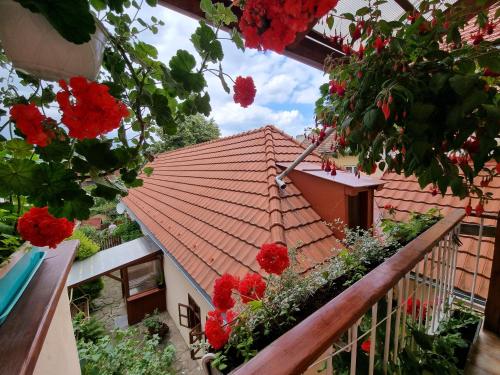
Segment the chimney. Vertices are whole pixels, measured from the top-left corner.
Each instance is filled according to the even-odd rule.
[[[384,182],[368,176],[361,175],[359,179],[355,174],[338,170],[334,177],[328,172],[323,171],[317,163],[302,162],[289,172],[288,176],[317,213],[325,222],[333,223],[338,219],[350,228],[358,227],[368,229],[373,225],[374,216],[373,212],[374,200],[374,191],[381,188]],[[335,235],[340,238],[344,236],[339,229],[333,228]],[[279,167],[286,168],[292,163],[277,163]]]

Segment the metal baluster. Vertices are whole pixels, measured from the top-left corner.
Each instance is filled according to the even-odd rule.
[[[436,309],[436,312],[434,316],[435,320],[433,326],[433,331],[437,330],[438,326],[441,316],[441,309],[443,302],[444,277],[445,254],[446,244],[446,240],[445,242],[444,238],[440,244],[440,259],[438,279],[439,280],[438,287],[438,297]]]
[[[454,229],[452,229],[449,233],[449,256],[448,260],[447,291],[447,306],[450,307],[453,299],[452,297],[453,293],[453,286],[452,282],[453,268],[454,250],[453,233]]]
[[[452,298],[454,298],[455,281],[456,277],[456,270],[458,251],[458,244],[455,242],[453,245],[453,251],[452,272],[452,277],[451,286]],[[454,229],[454,233],[457,238],[458,238],[460,231],[460,224],[458,224]]]
[[[426,253],[423,260],[423,266],[422,283],[420,297],[420,301],[421,303],[420,308],[418,312],[418,326],[421,327],[423,318],[424,304],[424,300],[425,290],[427,283],[427,266],[428,256]]]
[[[396,361],[398,354],[399,335],[401,320],[401,311],[403,300],[403,294],[404,280],[406,279],[400,279],[397,285],[397,308],[395,322],[395,327],[393,339],[394,343],[393,361]]]
[[[473,279],[471,295],[470,301],[471,307],[472,309],[474,305],[474,300],[476,284],[478,271],[480,255],[480,251],[482,240],[483,234],[484,218],[482,217],[481,216],[480,223],[478,239],[478,242],[476,254],[475,265]]]
[[[429,324],[430,318],[430,311],[433,307],[431,301],[431,290],[433,290],[434,278],[434,273],[435,251],[435,247],[432,248],[430,263],[429,278],[429,282],[427,296],[426,300],[427,302],[427,308],[424,327],[427,329]],[[433,292],[433,296],[434,298],[434,294]]]
[[[358,335],[358,327],[361,321],[361,319],[359,319],[351,328],[351,336],[352,334],[351,343],[351,361],[350,374],[352,375],[356,375],[357,357]]]
[[[383,371],[385,375],[387,373],[387,369],[389,353],[390,346],[391,328],[392,309],[393,295],[393,289],[390,289],[387,295],[386,323],[385,338],[384,346],[383,363]]]
[[[371,327],[370,342],[369,365],[369,375],[373,375],[374,371],[375,357],[376,337],[376,333],[377,317],[378,302],[372,306],[372,311],[371,318],[372,316]]]
[[[406,332],[407,310],[407,304],[409,291],[410,277],[410,272],[405,275],[404,284],[403,311],[403,319],[402,317],[403,323],[402,327],[401,344],[401,348],[404,348],[406,344]]]

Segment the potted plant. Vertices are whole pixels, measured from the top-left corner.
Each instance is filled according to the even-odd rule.
[[[90,14],[88,1],[73,1],[70,7],[66,7],[68,14],[61,14],[62,3],[45,3],[38,6],[33,2],[8,0],[0,0],[0,37],[5,53],[12,62],[15,68],[32,75],[47,80],[53,80],[68,79],[75,76],[82,76],[94,81],[100,70],[105,46],[107,41],[102,25]],[[91,35],[80,36],[77,31],[85,23],[90,25],[92,31]],[[53,23],[68,31],[64,34],[71,40],[65,39],[54,27]],[[71,26],[68,22],[76,22]]]
[[[156,308],[152,314],[147,314],[143,320],[144,325],[147,329],[150,336],[158,335],[162,341],[168,335],[169,331],[169,326],[165,322],[161,321],[159,317],[159,313]]]

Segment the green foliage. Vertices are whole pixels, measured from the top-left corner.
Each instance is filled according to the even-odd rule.
[[[220,137],[220,132],[219,128],[213,119],[208,119],[199,114],[186,117],[184,121],[179,124],[176,134],[172,135],[166,134],[163,132],[159,133],[161,139],[152,146],[155,153],[177,149],[190,145],[196,144],[216,139]]]
[[[62,36],[69,41],[77,44],[81,44],[89,41],[92,34],[96,32],[96,27],[94,19],[90,11],[89,2],[86,0],[73,0],[69,2],[65,0],[15,0],[24,7],[35,13],[41,13]]]
[[[81,225],[78,230],[94,242],[98,244],[100,242],[101,236],[100,231],[95,228],[95,227],[88,225]]]
[[[415,175],[421,187],[436,186],[444,196],[448,188],[458,197],[476,196],[482,200],[492,199],[472,180],[481,172],[495,176],[495,171],[486,167],[485,163],[493,159],[500,163],[500,149],[496,140],[500,130],[500,111],[499,78],[489,76],[486,71],[499,72],[500,51],[493,42],[484,41],[472,46],[470,34],[463,32],[464,26],[470,19],[462,12],[447,13],[446,7],[437,9],[434,1],[425,0],[419,3],[419,15],[407,13],[398,20],[388,22],[382,19],[379,7],[365,7],[362,32],[355,45],[345,38],[345,46],[357,49],[360,42],[364,47],[363,59],[354,51],[351,55],[328,59],[326,68],[332,81],[345,83],[345,93],[331,95],[327,85],[322,88],[321,97],[316,104],[317,119],[324,124],[337,124],[337,129],[348,145],[359,157],[359,163],[363,171],[371,171],[374,165],[382,164],[389,170],[406,176]],[[479,20],[488,18],[484,8],[476,12]],[[342,15],[353,21],[352,31],[360,16]],[[373,45],[383,40],[389,42],[377,51]],[[488,20],[495,25],[498,14]],[[408,22],[406,17],[413,17],[415,22]]]
[[[100,249],[99,244],[95,242],[91,239],[80,229],[76,229],[72,235],[69,239],[76,240],[80,241],[76,258],[78,260],[82,260],[87,258],[97,253]]]
[[[430,227],[442,218],[440,211],[436,208],[432,208],[425,213],[411,212],[408,222],[398,222],[389,218],[382,219],[381,223],[382,231],[400,243],[405,244],[416,237],[425,230]]]
[[[153,16],[148,21],[141,18],[139,12],[141,6],[156,6],[157,0],[142,2],[119,0],[77,0],[73,1],[53,0],[16,0],[24,7],[45,17],[64,38],[76,44],[87,42],[96,29],[95,11],[106,32],[107,40],[99,82],[108,85],[109,93],[129,107],[130,116],[122,121],[115,138],[75,139],[68,136],[66,128],[57,123],[57,137],[46,147],[33,147],[25,141],[24,136],[8,118],[8,109],[15,104],[32,102],[42,108],[50,108],[56,100],[56,87],[52,84],[13,69],[5,55],[0,52],[0,66],[6,72],[0,79],[1,120],[0,133],[0,197],[7,199],[19,196],[25,197],[31,205],[48,207],[51,215],[81,220],[89,218],[95,199],[113,200],[128,193],[126,188],[141,186],[143,181],[137,176],[151,155],[148,145],[156,143],[155,132],[172,135],[187,116],[202,114],[208,116],[211,110],[205,75],[216,71],[222,76],[221,62],[223,55],[219,34],[220,27],[236,21],[229,5],[203,3],[203,9],[207,12],[210,23],[201,22],[191,39],[199,56],[198,60],[186,50],[180,50],[166,63],[159,61],[157,49],[140,38],[143,33],[157,34],[164,22]],[[84,181],[93,183],[96,187],[88,192],[82,186]],[[242,43],[236,30],[231,34],[236,43]],[[107,177],[119,173],[119,181]],[[3,241],[7,243],[12,239],[2,236]],[[126,132],[134,131],[133,137]]]
[[[99,297],[104,286],[104,283],[101,277],[84,283],[80,285],[73,289],[73,300],[77,299],[81,297],[87,297],[91,301]]]
[[[138,223],[127,218],[125,218],[125,221],[117,226],[117,228],[113,231],[113,235],[117,236],[121,238],[122,242],[127,242],[143,236],[141,229]]]
[[[78,312],[80,313],[76,314],[72,321],[74,333],[75,337],[77,341],[90,342],[96,343],[98,339],[102,338],[106,332],[102,324],[96,319],[92,317],[87,318],[83,312]]]
[[[151,338],[145,339],[140,339],[137,329],[130,328],[125,331],[116,331],[113,337],[105,336],[99,339],[95,342],[78,340],[78,349],[82,373],[84,375],[114,375],[118,374],[129,375],[164,375],[173,374],[172,366],[175,355],[175,348],[171,345],[167,345],[164,349],[160,350],[158,346],[160,341],[156,335]]]
[[[11,214],[11,210],[4,209],[0,208],[0,265],[13,253],[18,249],[22,242],[18,235],[16,234],[15,227],[17,220],[17,215],[12,213]]]

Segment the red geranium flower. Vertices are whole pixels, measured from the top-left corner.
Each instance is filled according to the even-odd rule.
[[[27,137],[26,139],[27,143],[44,147],[48,145],[55,136],[55,134],[52,129],[55,125],[55,121],[43,115],[35,105],[33,102],[29,104],[15,104],[10,110],[11,119],[16,122],[16,127]]]
[[[90,82],[83,77],[72,77],[69,83],[70,91],[67,84],[63,79],[59,83],[62,89],[56,96],[58,102],[63,113],[62,122],[68,127],[70,136],[80,139],[92,139],[98,136],[118,128],[122,119],[128,116],[128,111],[125,105],[110,95],[108,86],[94,82]]]
[[[208,316],[207,320],[205,324],[205,334],[209,343],[213,348],[217,350],[223,347],[227,342],[229,338],[231,331],[231,327],[229,323],[235,318],[235,314],[230,311],[226,313],[226,318],[228,323],[224,323],[221,311],[216,310],[208,312]]]
[[[222,311],[226,311],[230,309],[235,305],[235,301],[232,297],[232,291],[238,287],[238,280],[230,274],[225,274],[219,278],[215,280],[214,287],[213,300],[214,306],[218,309]]]
[[[33,207],[18,220],[17,229],[23,239],[30,242],[33,246],[49,246],[50,248],[54,248],[61,242],[72,234],[74,227],[74,222],[70,222],[65,218],[56,218],[49,213],[47,207],[39,208],[37,207]]]
[[[366,340],[361,344],[361,348],[364,352],[369,353],[370,353],[371,342],[370,340]]]
[[[233,87],[234,94],[233,97],[235,103],[239,103],[242,107],[246,108],[253,103],[256,93],[256,88],[252,77],[246,77],[238,76]]]
[[[262,298],[264,294],[266,288],[266,284],[261,275],[257,274],[251,274],[249,273],[240,281],[238,290],[240,294],[243,303],[247,303],[251,301],[258,300]]]
[[[412,315],[413,311],[413,299],[410,297],[407,301],[407,314]],[[420,299],[416,299],[415,316],[415,317],[419,317],[421,305]],[[427,303],[423,303],[422,306],[422,315],[424,319],[427,314]]]
[[[245,38],[245,44],[247,47],[267,50],[270,49],[280,53],[284,52],[285,47],[295,41],[297,33],[306,31],[311,23],[316,19],[322,18],[328,11],[337,5],[338,0],[311,0],[307,1],[285,0],[246,0],[242,15],[239,22],[239,26]]]
[[[286,268],[290,265],[290,261],[288,256],[288,252],[287,248],[278,244],[274,243],[270,244],[263,244],[259,252],[256,257],[259,264],[266,272],[281,275]]]

